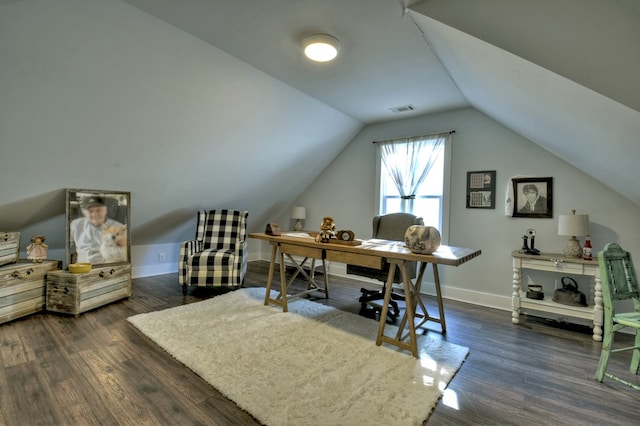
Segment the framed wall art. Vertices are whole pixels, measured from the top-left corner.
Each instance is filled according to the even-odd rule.
[[[66,189],[66,259],[67,265],[73,263],[90,263],[95,266],[102,265],[124,263],[130,263],[130,241],[129,236],[130,214],[130,192],[77,189]]]
[[[477,171],[467,172],[467,187],[466,206],[467,208],[490,209],[495,209],[496,170],[492,171]]]
[[[552,189],[553,177],[547,177],[541,178],[537,177],[531,177],[527,178],[514,178],[513,182],[514,204],[513,217],[544,218],[553,218],[553,198]]]

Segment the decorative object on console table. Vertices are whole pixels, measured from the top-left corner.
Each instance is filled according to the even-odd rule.
[[[0,265],[3,265],[17,262],[19,255],[19,246],[20,232],[0,232]]]
[[[523,240],[523,247],[519,252],[534,255],[539,255],[540,251],[535,248],[535,239],[536,233],[535,229],[530,228],[522,238]],[[530,245],[527,244],[530,240]]]
[[[46,287],[46,307],[47,311],[69,314],[77,316],[81,313],[130,296],[131,292],[131,266],[127,264],[122,264],[93,268],[89,273],[73,273],[66,271],[55,271],[47,274]]]
[[[592,247],[590,239],[590,235],[586,235],[585,237],[585,241],[583,251],[583,259],[586,260],[592,260],[593,258]]]
[[[41,311],[45,305],[45,290],[46,282],[45,275],[60,268],[60,262],[51,260],[47,260],[37,263],[20,260],[16,264],[0,266],[0,324],[30,314]]]
[[[306,208],[301,206],[297,206],[293,208],[292,213],[292,218],[296,220],[294,226],[294,230],[299,232],[303,229],[303,225],[302,220],[306,220]]]
[[[569,318],[579,318],[593,321],[593,340],[602,341],[603,333],[603,307],[602,288],[599,269],[597,260],[585,260],[581,258],[567,257],[561,254],[551,253],[540,253],[540,255],[530,255],[516,250],[511,253],[513,260],[512,302],[512,323],[517,324],[521,322],[520,314],[527,310],[549,314],[546,317]],[[557,303],[548,298],[537,300],[525,297],[527,292],[522,288],[523,273],[526,269],[549,272],[555,274],[584,276],[593,278],[593,284],[588,291],[584,287],[588,306],[571,306]]]
[[[588,226],[589,222],[589,215],[576,215],[576,210],[572,210],[572,214],[568,215],[560,215],[558,222],[558,235],[571,237],[568,241],[567,245],[564,250],[565,257],[581,258],[583,254],[583,251],[577,238],[589,234]]]

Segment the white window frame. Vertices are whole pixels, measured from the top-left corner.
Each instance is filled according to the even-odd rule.
[[[451,199],[450,195],[451,181],[451,168],[452,138],[447,138],[444,148],[443,181],[443,194],[441,206],[440,219],[442,229],[439,229],[442,240],[442,244],[448,244],[449,238],[450,208]],[[381,197],[381,185],[382,161],[379,149],[376,149],[376,174],[375,201],[374,210],[376,215],[380,215]]]

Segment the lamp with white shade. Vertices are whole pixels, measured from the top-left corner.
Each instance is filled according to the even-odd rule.
[[[580,215],[575,214],[576,210],[572,210],[572,214],[568,215],[559,215],[558,228],[558,235],[571,237],[568,241],[567,245],[564,250],[564,255],[567,257],[578,258],[582,257],[583,252],[580,243],[576,237],[580,237],[588,235],[589,231],[588,227],[589,223],[589,216],[580,214]]]
[[[296,207],[293,207],[291,218],[296,219],[296,221],[294,225],[294,230],[297,231],[301,231],[303,228],[302,220],[306,219],[306,208],[301,206],[294,206]]]

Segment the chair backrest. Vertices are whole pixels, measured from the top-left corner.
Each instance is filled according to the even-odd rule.
[[[630,253],[622,249],[620,245],[616,243],[608,243],[598,255],[603,295],[603,302],[605,306],[612,306],[612,301],[633,299],[635,310],[640,312],[640,289]]]
[[[378,215],[373,218],[373,225],[372,238],[400,241],[404,241],[405,233],[408,227],[412,225],[424,225],[424,222],[422,218],[409,213],[393,213],[385,215]]]
[[[228,209],[206,211],[202,210],[198,210],[198,223],[196,233],[196,240],[202,241],[203,249],[235,249],[236,245],[246,240],[246,232],[248,212]]]

